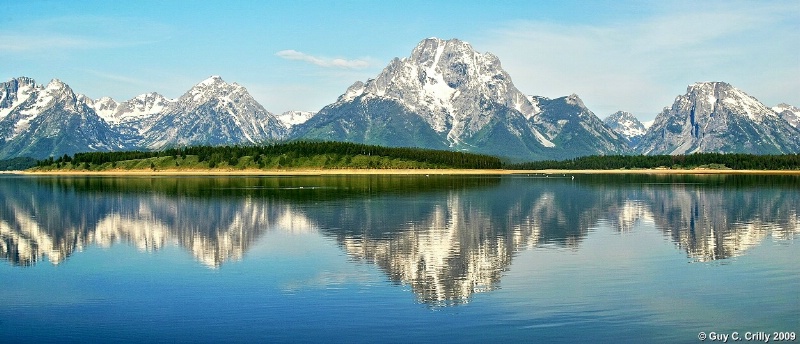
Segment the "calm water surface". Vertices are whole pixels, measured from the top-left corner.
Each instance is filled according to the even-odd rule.
[[[697,333],[800,331],[800,179],[796,176],[657,176],[621,175],[531,176],[377,176],[305,177],[0,177],[0,342],[534,342],[699,342]]]

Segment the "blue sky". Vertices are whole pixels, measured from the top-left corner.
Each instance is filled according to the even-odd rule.
[[[120,1],[0,0],[0,79],[29,76],[44,84],[56,77],[90,97],[111,96],[119,102],[153,90],[173,99],[212,74],[245,86],[267,110],[278,113],[288,110],[316,110],[336,100],[353,82],[377,76],[393,57],[407,57],[418,42],[427,37],[457,38],[471,43],[476,50],[496,54],[516,85],[525,94],[559,97],[576,92],[601,119],[618,109],[632,112],[647,121],[686,90],[686,86],[697,81],[727,81],[772,107],[781,101],[800,107],[800,1],[474,1]]]

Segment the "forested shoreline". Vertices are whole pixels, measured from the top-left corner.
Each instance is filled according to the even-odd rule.
[[[639,155],[588,156],[558,161],[554,160],[536,161],[517,164],[508,164],[503,167],[509,169],[532,170],[559,169],[568,170],[607,170],[630,169],[695,169],[699,168],[725,170],[800,170],[800,154],[768,155],[709,153],[696,153],[687,155],[655,155],[651,156]]]
[[[686,155],[627,155],[587,156],[563,160],[546,160],[512,164],[503,162],[499,157],[469,153],[415,148],[401,148],[341,142],[296,141],[285,143],[256,146],[200,146],[176,148],[157,151],[91,152],[40,160],[33,164],[29,163],[33,171],[60,171],[157,170],[201,170],[205,169],[236,170],[325,169],[495,169],[518,170],[577,170],[698,169],[733,170],[800,170],[800,154],[768,155],[710,153],[698,153]]]
[[[158,151],[90,152],[40,160],[33,169],[37,171],[62,170],[87,170],[91,171],[114,170],[135,170],[228,169],[296,169],[310,168],[329,169],[498,169],[502,167],[502,161],[497,157],[469,153],[413,148],[398,148],[342,142],[318,142],[296,141],[286,143],[256,146],[201,146],[174,148]]]

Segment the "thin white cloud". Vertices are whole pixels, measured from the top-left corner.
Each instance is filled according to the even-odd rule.
[[[13,53],[36,52],[50,50],[77,49],[88,49],[109,47],[110,43],[80,37],[60,35],[44,35],[26,34],[0,33],[0,53]]]
[[[698,81],[726,81],[771,105],[779,101],[796,102],[799,94],[796,53],[795,49],[800,33],[792,29],[792,18],[797,18],[799,6],[730,6],[726,3],[689,12],[685,8],[665,9],[660,15],[592,25],[557,24],[537,21],[516,21],[493,30],[480,39],[477,45],[499,56],[504,67],[514,79],[516,86],[526,93],[549,96],[560,96],[577,92],[599,117],[603,117],[617,110],[631,111],[645,119],[653,118],[664,106],[670,106],[675,96],[682,93],[688,84]]]
[[[114,48],[146,45],[163,41],[170,38],[172,28],[166,25],[147,21],[122,18],[109,18],[88,16],[50,18],[29,22],[22,26],[0,30],[0,53],[16,54],[69,51]]]
[[[334,68],[353,69],[362,69],[370,67],[369,61],[362,59],[355,59],[349,60],[338,58],[328,58],[318,57],[294,50],[283,50],[276,53],[275,55],[281,58],[289,60],[304,61],[319,66],[328,68],[330,67]]]
[[[102,49],[141,46],[156,43],[162,41],[157,39],[151,40],[117,40],[83,36],[78,35],[40,34],[0,33],[0,53],[32,53],[60,51]]]
[[[111,81],[119,83],[123,83],[137,85],[148,85],[149,83],[144,80],[127,76],[111,73],[96,70],[88,69],[79,69],[81,71],[94,76]]]

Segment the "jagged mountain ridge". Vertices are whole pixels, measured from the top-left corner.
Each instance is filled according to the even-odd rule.
[[[64,83],[56,79],[45,86],[37,85],[32,78],[21,77],[0,84],[0,158],[27,156],[41,159],[50,156],[70,155],[77,152],[143,149],[160,149],[165,147],[190,145],[257,144],[281,139],[286,136],[286,127],[252,98],[245,88],[236,84],[228,84],[216,75],[200,83],[178,99],[170,100],[157,93],[142,94],[121,104],[108,97],[94,100],[80,94],[76,94]]]
[[[172,146],[242,144],[255,144],[282,138],[286,135],[285,129],[275,116],[266,110],[249,94],[245,88],[235,83],[231,84],[226,83],[218,76],[213,76],[196,85],[181,97],[164,108],[152,125],[145,133],[141,145],[149,149],[160,149]]]
[[[115,125],[126,124],[130,125],[134,123],[149,119],[160,113],[166,108],[178,100],[169,99],[158,93],[152,92],[139,95],[127,101],[119,103],[108,97],[104,97],[97,100],[91,100],[87,96],[85,101],[95,110],[97,114],[109,123]]]
[[[533,96],[529,98],[541,109],[540,113],[530,119],[551,142],[557,147],[564,147],[559,154],[560,159],[572,158],[587,155],[625,154],[628,150],[627,142],[624,137],[618,134],[611,129],[591,111],[587,108],[578,95],[573,94],[569,96],[553,99]]]
[[[663,110],[657,117],[637,147],[637,151],[643,154],[688,154],[698,152],[744,153],[761,154],[780,154],[800,152],[800,143],[796,139],[800,134],[800,130],[792,126],[788,121],[753,97],[724,82],[702,82],[690,85],[684,95],[678,96],[672,106]]]
[[[624,141],[608,129],[580,101],[579,109],[554,105],[542,110],[538,101],[526,96],[515,87],[508,73],[503,70],[497,57],[490,53],[480,54],[467,43],[456,39],[446,40],[430,38],[420,42],[408,58],[396,58],[374,79],[355,83],[334,103],[325,107],[310,120],[294,128],[291,137],[327,140],[341,140],[393,146],[414,146],[427,148],[461,150],[496,155],[517,160],[551,159],[592,154],[623,153]],[[558,146],[553,140],[563,143]]]
[[[118,132],[96,114],[94,110],[79,98],[69,86],[56,78],[45,86],[36,84],[32,78],[19,78],[0,85],[1,92],[0,97],[0,158],[7,158],[21,156],[40,158],[70,154],[80,151],[106,151],[126,149],[132,139],[128,134]]]

